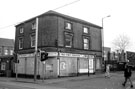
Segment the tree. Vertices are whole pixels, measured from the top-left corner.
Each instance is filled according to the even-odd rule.
[[[120,54],[121,53],[123,49],[124,52],[129,45],[130,41],[130,40],[128,36],[124,35],[119,35],[119,38],[118,36],[115,40],[114,38],[113,44],[116,50],[119,50]]]

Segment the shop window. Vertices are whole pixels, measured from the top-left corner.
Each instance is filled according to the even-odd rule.
[[[73,41],[72,43],[73,39],[72,41],[73,38],[73,35],[71,34],[65,33],[65,47],[70,47],[71,49],[72,46]]]
[[[31,37],[31,47],[35,47],[35,34],[32,34]]]
[[[23,47],[23,38],[19,38],[19,49],[22,49]]]

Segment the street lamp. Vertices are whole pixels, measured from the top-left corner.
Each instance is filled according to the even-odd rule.
[[[35,54],[34,67],[34,82],[36,82],[37,78],[37,55],[38,43],[38,16],[36,19],[36,28],[35,41]]]
[[[104,19],[112,16],[109,15],[107,16],[102,18],[102,33],[101,31],[102,37],[102,64],[104,61],[104,29],[103,31],[104,27]]]

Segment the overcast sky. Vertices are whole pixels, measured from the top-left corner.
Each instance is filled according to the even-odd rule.
[[[135,34],[134,36],[135,30],[135,25],[134,27],[135,21],[135,0],[1,0],[0,3],[0,37],[3,38],[7,38],[14,39],[15,37],[15,30],[14,25],[18,23],[46,12],[50,10],[54,10],[61,13],[78,18],[82,19],[100,26],[102,25],[102,18],[107,16],[110,15],[111,15],[111,17],[105,18],[104,21],[104,36],[105,42],[104,40],[104,45],[108,47],[112,47],[112,41],[120,35],[120,34],[123,35],[123,34],[129,37],[131,42],[130,46],[128,50],[135,51],[135,46],[134,48],[135,42]],[[61,8],[57,9],[56,8],[60,7],[66,4],[68,4],[75,1],[77,1],[74,3]]]

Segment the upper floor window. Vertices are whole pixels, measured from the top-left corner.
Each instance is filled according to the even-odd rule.
[[[32,28],[33,30],[36,29],[36,23],[34,21],[32,24]]]
[[[20,27],[19,32],[21,33],[25,32],[24,31],[23,27]]]
[[[31,37],[31,47],[35,47],[35,34],[32,34]]]
[[[83,33],[88,33],[88,29],[90,28],[86,27],[83,27]]]
[[[65,29],[70,29],[71,31],[72,27],[72,24],[68,22],[66,22],[65,25]]]
[[[73,42],[72,38],[73,40],[73,35],[71,34],[65,33],[65,47],[72,47],[72,42],[73,44],[72,40]]]
[[[10,55],[13,55],[13,50],[10,50]]]
[[[84,45],[84,49],[89,49],[89,39],[88,38],[84,38],[83,41]]]
[[[19,49],[22,49],[23,47],[23,38],[19,38]]]
[[[9,50],[5,49],[4,54],[7,55],[8,55],[8,51]]]
[[[0,55],[2,55],[2,48],[0,46]]]

